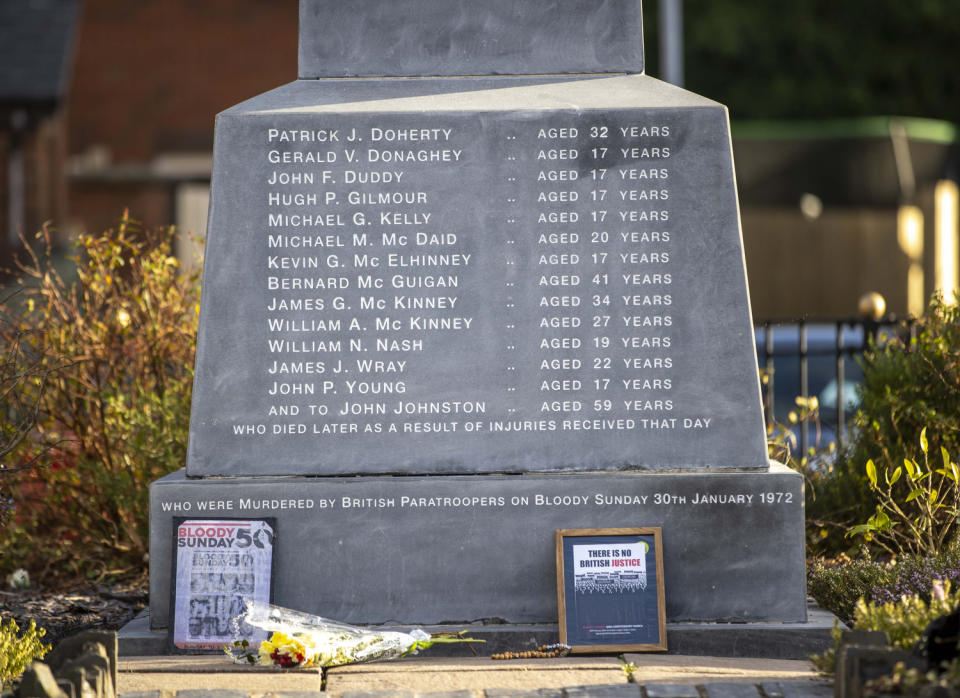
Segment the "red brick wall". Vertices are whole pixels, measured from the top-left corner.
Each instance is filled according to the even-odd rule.
[[[238,102],[297,78],[297,0],[84,0],[70,95],[70,153],[79,153],[96,144],[110,147],[114,162],[145,162],[162,151],[207,150],[211,149],[214,114]]]

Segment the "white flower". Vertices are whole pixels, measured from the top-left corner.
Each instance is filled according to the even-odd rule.
[[[7,576],[6,580],[10,589],[20,590],[29,588],[30,584],[30,580],[28,572],[25,569],[19,568]]]
[[[932,586],[932,596],[934,600],[940,601],[944,601],[946,597],[944,586],[942,580],[937,579],[933,581]]]

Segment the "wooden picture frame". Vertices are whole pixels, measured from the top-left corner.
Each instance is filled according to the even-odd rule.
[[[639,527],[633,528],[575,529],[555,530],[560,642],[571,646],[571,653],[643,651],[666,651],[667,645],[661,527]]]

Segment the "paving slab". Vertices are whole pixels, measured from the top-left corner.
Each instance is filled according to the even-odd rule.
[[[492,660],[487,657],[465,658],[413,657],[398,661],[336,667],[327,671],[325,692],[343,698],[484,698],[614,698],[640,695],[640,683],[651,697],[680,698],[697,687],[710,698],[751,698],[757,694],[755,686],[762,685],[767,695],[779,698],[828,698],[833,693],[829,683],[823,681],[808,662],[802,661],[632,653],[623,658],[636,665],[633,684],[629,683],[620,658],[611,655],[519,660]],[[119,658],[119,692],[126,698],[170,698],[175,691],[177,698],[200,698],[200,693],[184,694],[188,691],[204,691],[203,698],[213,698],[216,691],[241,691],[246,695],[280,698],[307,698],[324,688],[320,669],[293,671],[233,664],[224,656],[169,655]]]
[[[834,695],[832,683],[823,681],[807,683],[805,682],[785,682],[780,682],[781,694],[784,698],[830,698]]]
[[[318,669],[283,671],[269,668],[234,664],[224,655],[215,656],[211,655],[195,656],[170,655],[166,656],[121,657],[118,663],[118,691],[126,698],[138,692],[159,691],[176,691],[178,698],[184,698],[184,691],[197,690],[205,691],[236,690],[244,691],[243,695],[262,695],[273,692],[320,691],[323,683],[322,671]],[[211,693],[203,693],[209,698],[215,698]]]
[[[564,698],[564,689],[560,688],[549,688],[533,690],[528,690],[512,688],[494,688],[483,691],[484,698]]]
[[[565,698],[641,698],[640,687],[632,683],[624,683],[622,684],[612,684],[588,686],[580,686],[568,687],[564,689]],[[487,692],[487,698],[489,698],[489,692]]]
[[[651,683],[644,686],[648,698],[700,698],[700,694],[696,686],[688,684],[673,684]]]
[[[698,685],[712,683],[746,683],[755,684],[780,681],[815,681],[820,677],[810,662],[803,660],[781,660],[754,658],[711,657],[676,655],[628,653],[624,655],[625,662],[636,665],[633,675],[633,681],[642,684],[658,683]]]
[[[573,657],[533,660],[493,660],[483,657],[461,659],[457,658],[412,658],[394,662],[354,665],[330,669],[327,673],[326,692],[338,695],[355,691],[403,691],[426,692],[498,689],[519,689],[527,691],[575,686],[625,684],[627,678],[618,657]]]
[[[730,683],[710,683],[702,686],[706,694],[707,698],[761,698],[757,685],[752,684]]]

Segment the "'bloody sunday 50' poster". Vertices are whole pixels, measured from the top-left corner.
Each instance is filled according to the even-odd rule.
[[[233,627],[233,620],[243,611],[245,598],[269,602],[274,544],[274,526],[272,521],[223,519],[219,520],[196,519],[186,520],[181,519],[174,522],[176,531],[174,552],[175,576],[172,629],[172,644],[179,649],[217,649],[232,641],[237,629]],[[267,637],[258,637],[253,628],[244,628],[243,635],[258,642]]]

